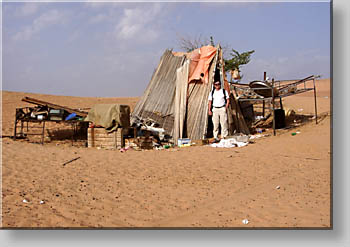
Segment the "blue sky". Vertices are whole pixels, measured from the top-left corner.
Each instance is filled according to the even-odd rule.
[[[269,77],[277,79],[292,79],[301,78],[314,74],[320,75],[324,78],[330,78],[330,3],[325,2],[261,2],[257,3],[247,2],[206,3],[202,2],[183,3],[160,2],[146,3],[98,3],[70,2],[2,3],[2,86],[3,90],[29,92],[60,95],[106,97],[141,96],[149,82],[163,52],[168,48],[180,51],[178,36],[197,37],[208,37],[213,36],[215,41],[239,51],[255,50],[250,63],[242,67],[243,82],[262,79],[263,72],[267,71]]]

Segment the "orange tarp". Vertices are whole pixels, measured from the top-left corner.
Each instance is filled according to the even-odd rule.
[[[197,49],[191,52],[191,60],[189,72],[189,83],[200,80],[205,83],[208,83],[209,74],[208,72],[209,66],[216,53],[217,48],[210,46],[204,46],[202,47]]]
[[[216,53],[217,49],[215,47],[209,46],[203,46],[203,47],[196,49],[189,53],[177,52],[173,52],[173,55],[177,56],[181,56],[185,55],[186,57],[190,59],[189,75],[189,79],[188,81],[189,83],[199,81],[206,83],[208,83],[209,78],[209,74],[208,72],[209,66]]]

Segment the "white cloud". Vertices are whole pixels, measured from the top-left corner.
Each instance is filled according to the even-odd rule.
[[[81,31],[79,30],[74,31],[69,37],[68,37],[66,42],[68,43],[72,43],[77,40],[81,37]]]
[[[94,24],[96,24],[104,21],[108,19],[108,16],[104,14],[99,14],[97,15],[92,17],[89,21],[89,23]]]
[[[269,57],[264,59],[262,58],[252,58],[252,61],[248,64],[242,67],[242,72],[244,75],[244,81],[258,80],[263,78],[263,72],[266,71],[268,75],[268,77],[278,79],[276,80],[285,79],[293,79],[302,78],[314,74],[320,74],[325,76],[329,76],[329,68],[330,58],[328,55],[320,54],[319,53],[315,54],[316,50],[303,50],[287,57]]]
[[[115,30],[117,39],[122,40],[126,40],[137,39],[142,41],[146,41],[150,42],[154,40],[158,37],[159,33],[155,24],[159,19],[161,11],[161,4],[155,4],[150,8],[143,8],[125,9],[123,13],[122,19],[120,21],[117,25]]]
[[[106,2],[87,2],[83,4],[85,5],[85,6],[89,8],[98,9],[103,8],[110,5],[112,3]]]
[[[17,32],[13,37],[13,40],[18,41],[31,39],[33,35],[38,34],[41,30],[45,29],[50,26],[65,22],[64,14],[56,10],[51,10],[41,15],[33,21],[31,25],[29,26],[24,27],[22,31]]]
[[[38,11],[39,7],[39,4],[35,3],[24,3],[24,4],[18,7],[15,12],[15,16],[22,17],[29,16],[34,14]]]
[[[100,2],[96,1],[98,2],[85,2],[84,5],[87,8],[95,10],[99,10],[105,8],[111,9],[112,8],[118,8],[124,6],[126,6],[128,4],[126,0],[126,2]]]

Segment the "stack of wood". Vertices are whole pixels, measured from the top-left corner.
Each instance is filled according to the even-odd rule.
[[[103,128],[98,128],[94,127],[96,128],[88,128],[88,147],[96,147],[108,149],[119,149],[123,147],[124,147],[123,130],[122,128],[117,128],[117,130],[109,133]]]

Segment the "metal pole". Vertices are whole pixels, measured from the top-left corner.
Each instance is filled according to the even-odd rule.
[[[314,92],[314,98],[315,108],[315,112],[316,124],[318,124],[317,113],[317,108],[316,93],[315,79],[314,77],[313,82],[314,90],[313,88]]]
[[[263,112],[262,113],[264,118],[265,116],[265,100],[263,100]]]
[[[273,117],[273,130],[274,136],[276,135],[275,126],[275,112],[274,97],[274,79],[272,79],[272,101]]]

